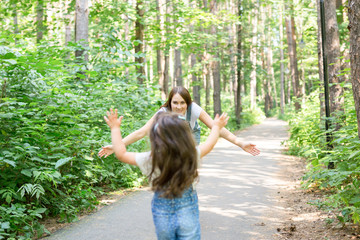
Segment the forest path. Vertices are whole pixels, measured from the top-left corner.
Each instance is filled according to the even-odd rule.
[[[278,173],[282,170],[281,161],[283,156],[281,142],[288,138],[286,122],[269,117],[260,124],[238,132],[237,136],[242,140],[254,143],[261,150],[261,154],[254,157],[221,138],[213,151],[203,159],[203,165],[200,171],[200,181],[197,185],[199,199],[202,239],[209,240],[229,239],[244,240],[265,240],[276,239],[276,230],[282,221],[284,209],[279,205],[276,196],[283,183]],[[156,239],[155,231],[150,208],[152,193],[145,189],[130,194],[117,202],[105,207],[73,224],[58,231],[44,239],[53,240],[109,240]]]

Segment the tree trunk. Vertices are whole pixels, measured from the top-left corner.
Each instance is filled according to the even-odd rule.
[[[181,55],[181,51],[180,47],[176,47],[174,51],[174,80],[176,84],[176,86],[183,86],[182,70]]]
[[[281,87],[280,94],[280,106],[281,114],[284,114],[285,104],[285,90],[284,71],[284,65],[283,61],[284,61],[283,42],[283,5],[281,4],[279,23],[280,44],[280,89]]]
[[[13,17],[14,27],[14,31],[15,37],[18,33],[19,34],[18,22],[17,9],[16,3],[15,3],[11,6],[13,6]],[[15,38],[15,45],[17,45],[18,41],[16,37]]]
[[[290,62],[291,80],[292,80],[293,92],[295,99],[295,110],[298,111],[301,107],[299,100],[300,102],[300,93],[299,78],[299,74],[297,60],[296,43],[294,18],[291,13],[287,18],[286,21],[287,38],[288,42],[288,50]]]
[[[84,48],[88,46],[88,16],[89,12],[88,5],[88,0],[76,0],[76,5],[75,36],[75,40],[76,42],[81,44]],[[82,50],[78,50],[74,53],[77,59],[83,58],[86,63],[88,60],[88,56],[87,52],[83,49]]]
[[[271,108],[277,107],[278,106],[277,99],[277,92],[275,79],[273,63],[273,57],[272,46],[272,27],[270,23],[268,23],[268,30],[267,35],[268,33],[267,42],[267,50],[268,48],[267,57],[267,67],[268,77],[270,82],[269,84],[273,91],[271,98]],[[267,16],[269,20],[272,19],[272,6],[268,4],[267,8],[267,12],[268,12]]]
[[[241,98],[241,75],[242,67],[241,63],[242,55],[242,24],[238,24],[237,27],[237,61],[236,76],[237,76],[236,80],[237,82],[235,86],[236,86],[235,97],[235,112],[236,122],[238,126],[239,127],[240,127],[241,121],[242,103]],[[238,0],[237,4],[238,12],[238,18],[241,23],[242,19],[242,1]]]
[[[37,29],[37,43],[41,43],[40,42],[43,38],[43,32],[44,28],[43,24],[44,12],[44,4],[43,0],[38,0],[37,4],[37,17],[36,21]]]
[[[317,43],[318,57],[318,68],[320,83],[320,89],[324,89],[324,81],[323,58],[322,46],[321,27],[321,21],[320,4],[320,0],[317,0],[317,22],[318,28],[317,35],[318,45]],[[323,119],[325,116],[325,108],[324,93],[322,92],[319,93],[320,107],[320,119]]]
[[[340,85],[341,82],[343,82],[343,77],[339,76],[341,68],[340,57],[340,46],[339,31],[337,22],[336,9],[336,0],[330,0],[324,1],[325,13],[326,45],[325,49],[327,58],[328,67],[329,89],[330,111],[334,116],[339,114],[343,116],[344,108],[344,104],[343,89]],[[340,121],[334,124],[337,130],[341,127]],[[337,117],[338,120],[340,119]]]
[[[357,0],[349,0],[348,11],[349,15],[349,25],[348,27],[350,31],[350,54],[351,74],[353,94],[354,99],[355,103],[355,107],[357,116],[358,136],[360,140],[360,40],[359,42],[360,36],[360,2]]]
[[[193,53],[191,53],[191,61],[192,77],[193,95],[193,99],[199,106],[200,104],[200,81],[199,83],[198,78],[194,69],[195,69],[196,59],[196,55]]]
[[[164,83],[163,66],[162,53],[160,44],[158,44],[156,51],[157,72],[158,79],[160,87],[161,95],[162,99],[165,100],[167,96],[166,95],[164,88]],[[159,2],[161,0],[156,0],[157,18],[157,23],[159,27],[159,33],[158,33],[160,36],[158,40],[160,41],[158,42],[163,42],[163,36],[162,31],[163,25],[161,19],[161,10]]]
[[[145,12],[143,2],[143,0],[137,0],[136,3],[136,8],[137,16],[135,24],[135,28],[136,34],[135,38],[139,41],[135,46],[135,53],[136,55],[140,55],[144,54],[144,30],[143,17]],[[137,70],[137,77],[138,83],[143,84],[144,81],[146,77],[145,73],[144,58],[143,56],[138,56],[134,59],[137,64],[136,68]]]
[[[250,61],[252,66],[251,70],[250,79],[250,105],[251,109],[254,109],[256,105],[256,92],[257,86],[256,88],[257,81],[256,83],[256,78],[257,52],[257,40],[258,42],[257,35],[258,14],[259,3],[258,0],[256,0],[256,4],[253,10],[252,29],[253,29],[252,34],[252,43],[250,49]]]
[[[217,114],[221,114],[221,94],[220,73],[220,64],[219,57],[218,44],[218,43],[216,39],[213,45],[213,49],[216,53],[214,56],[215,60],[212,61],[212,66],[213,86],[214,86],[213,91],[213,98],[214,116]],[[211,2],[211,13],[216,16],[217,10],[217,1],[213,0]],[[217,35],[215,26],[212,26],[212,35]]]

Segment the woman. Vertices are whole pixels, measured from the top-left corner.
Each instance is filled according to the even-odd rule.
[[[176,113],[184,117],[187,122],[189,122],[190,127],[194,135],[197,145],[200,141],[200,128],[197,119],[203,122],[207,127],[211,129],[214,123],[213,122],[214,120],[198,105],[192,101],[189,91],[185,88],[180,86],[177,86],[172,89],[166,102],[154,116],[141,128],[133,132],[123,139],[124,144],[127,146],[141,139],[146,136],[149,132],[154,121],[155,117],[158,112],[167,111]],[[241,142],[237,137],[225,128],[222,128],[220,132],[220,136],[243,149],[245,151],[255,156],[259,154],[260,152],[255,146],[254,144]],[[114,152],[111,144],[102,148],[98,153],[99,157],[106,157],[110,155]]]

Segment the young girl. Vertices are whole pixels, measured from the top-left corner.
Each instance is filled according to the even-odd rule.
[[[184,117],[190,126],[197,143],[198,145],[200,142],[200,128],[198,123],[198,119],[204,123],[207,127],[211,129],[213,125],[213,120],[206,111],[203,110],[199,105],[192,101],[191,96],[189,92],[186,88],[179,86],[172,88],[169,94],[168,98],[166,102],[160,109],[144,126],[130,134],[123,139],[124,144],[127,146],[139,140],[148,135],[150,128],[153,123],[157,113],[162,112],[173,112],[179,114]],[[233,134],[225,128],[222,128],[220,132],[220,136],[243,149],[245,151],[255,156],[259,154],[260,152],[254,144],[248,143],[243,142]],[[101,147],[103,148],[98,152],[99,157],[105,156],[106,157],[110,155],[114,152],[111,145]]]
[[[228,118],[226,114],[215,117],[213,126],[209,136],[205,142],[197,147],[188,124],[175,113],[158,113],[150,130],[150,135],[151,151],[142,153],[127,152],[124,142],[122,140],[120,129],[121,122],[123,117],[118,118],[117,109],[114,111],[111,109],[104,118],[111,130],[112,143],[115,155],[122,162],[138,166],[144,174],[148,176],[152,189],[155,193],[152,202],[152,213],[158,239],[200,239],[200,230],[198,200],[196,191],[192,185],[198,176],[198,170],[200,163],[200,159],[211,151],[216,143],[221,129],[227,124]]]

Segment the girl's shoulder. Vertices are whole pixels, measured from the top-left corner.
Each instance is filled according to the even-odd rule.
[[[135,158],[137,166],[140,168],[141,172],[147,176],[149,175],[152,169],[151,152],[149,151],[150,152],[146,152],[136,153],[136,157]]]

